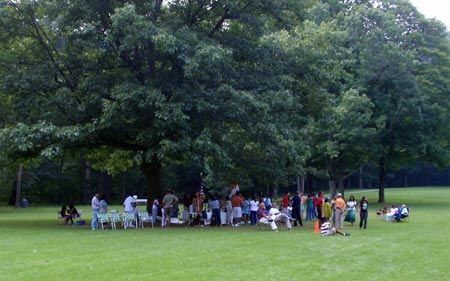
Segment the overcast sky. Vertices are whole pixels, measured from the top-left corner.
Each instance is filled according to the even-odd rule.
[[[441,21],[445,23],[448,29],[450,29],[450,0],[410,0],[411,3],[418,8],[418,10],[428,18],[436,18]]]

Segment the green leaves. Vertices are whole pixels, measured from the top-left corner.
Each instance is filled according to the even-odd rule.
[[[1,145],[9,156],[33,156],[56,157],[74,149],[88,150],[90,159],[97,159],[96,167],[117,173],[133,165],[144,165],[149,177],[158,177],[161,168],[173,164],[203,163],[217,182],[236,177],[255,178],[267,184],[287,184],[290,178],[306,168],[327,170],[330,176],[349,172],[372,158],[387,157],[388,161],[402,163],[424,156],[435,160],[446,144],[443,131],[438,128],[445,124],[449,99],[440,99],[448,93],[448,40],[441,26],[425,20],[404,1],[381,1],[377,7],[364,2],[279,1],[174,1],[161,6],[162,1],[76,1],[40,1],[28,6],[21,2],[11,2],[1,7],[0,31],[0,106],[9,112],[1,114],[2,121]]]

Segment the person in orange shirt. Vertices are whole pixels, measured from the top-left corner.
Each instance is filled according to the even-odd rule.
[[[237,192],[235,196],[233,196],[231,203],[232,203],[233,211],[233,226],[237,227],[241,224],[242,216],[242,212],[243,200],[241,196],[240,192]]]
[[[341,230],[345,227],[343,226],[345,215],[346,205],[345,201],[342,197],[342,195],[343,194],[339,193],[335,196],[337,197],[335,207],[335,225],[336,229],[339,229]]]

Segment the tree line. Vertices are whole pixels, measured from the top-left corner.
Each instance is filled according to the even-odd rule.
[[[151,1],[87,0],[12,1],[2,0],[0,4],[0,159],[4,175],[17,173],[17,166],[51,173],[67,187],[63,172],[70,167],[78,169],[81,179],[81,198],[88,198],[91,168],[96,170],[104,183],[121,177],[147,187],[141,192],[150,198],[162,195],[166,185],[186,184],[184,177],[195,187],[201,171],[206,186],[213,190],[227,190],[232,182],[245,182],[249,186],[263,186],[270,190],[290,186],[294,180],[299,188],[312,188],[314,178],[326,178],[329,193],[344,192],[344,181],[368,165],[376,168],[379,202],[384,202],[384,189],[388,172],[413,165],[419,161],[438,167],[448,167],[450,49],[449,34],[444,24],[434,19],[427,19],[407,0],[279,0],[269,1],[193,0]],[[80,190],[79,183],[69,188]]]

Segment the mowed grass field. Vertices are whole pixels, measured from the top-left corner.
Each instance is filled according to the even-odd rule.
[[[0,205],[0,280],[322,280],[450,280],[450,188],[404,188],[400,189],[386,189],[385,196],[387,205],[406,203],[412,208],[409,222],[397,223],[376,220],[375,210],[383,206],[377,204],[378,191],[346,191],[346,198],[353,193],[358,201],[364,194],[370,199],[368,229],[362,230],[357,227],[359,215],[355,227],[345,223],[345,231],[350,232],[350,237],[337,236],[324,237],[314,232],[313,222],[308,222],[290,232],[282,227],[278,233],[270,231],[268,227],[259,228],[246,225],[238,228],[226,227],[181,227],[107,230],[92,231],[89,226],[64,225],[56,222],[56,212],[60,206],[32,206],[22,210]],[[83,216],[89,225],[91,216],[89,206],[77,206],[85,211]]]

